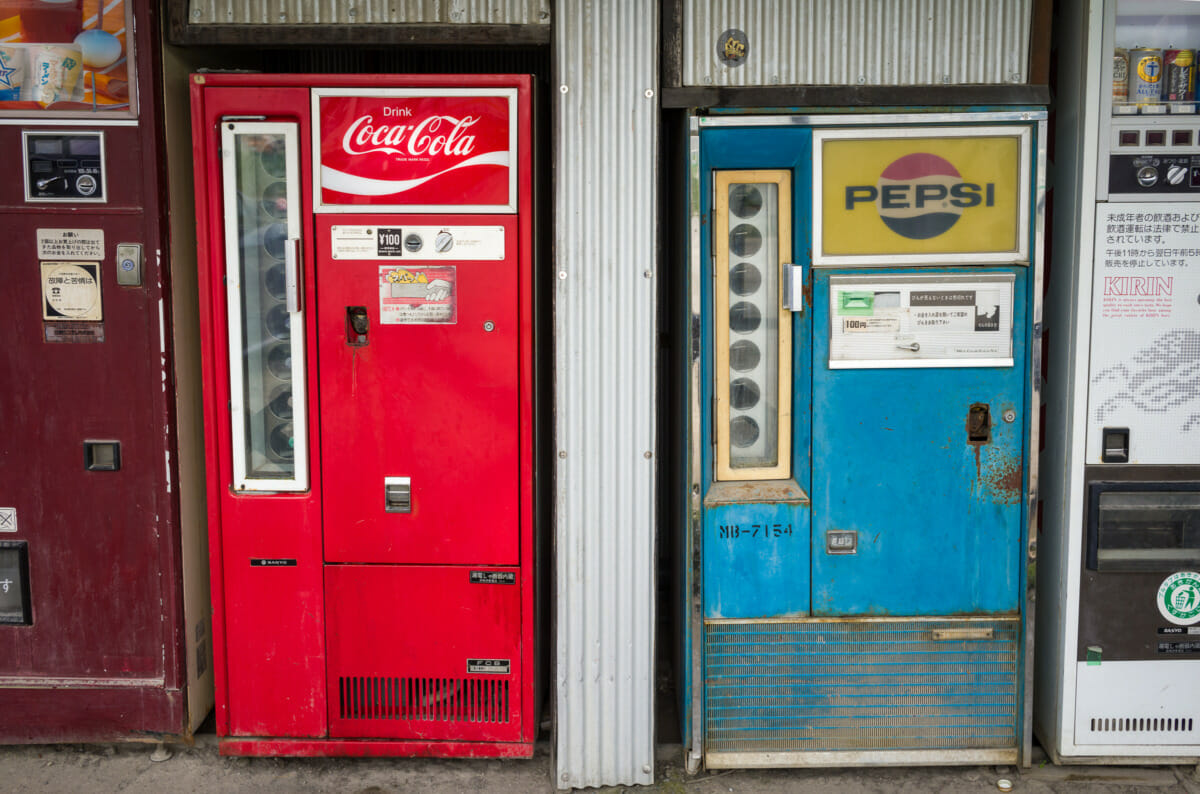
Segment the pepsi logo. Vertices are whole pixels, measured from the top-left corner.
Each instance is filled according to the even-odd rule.
[[[918,152],[899,157],[884,169],[875,185],[848,186],[845,190],[845,209],[854,211],[861,204],[872,204],[885,225],[895,233],[910,239],[923,240],[939,236],[953,227],[966,209],[979,206],[994,206],[995,183],[983,185],[965,181],[956,167],[944,158],[930,153]]]

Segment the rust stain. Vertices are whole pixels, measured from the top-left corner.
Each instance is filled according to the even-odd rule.
[[[1014,504],[1019,503],[1023,489],[1024,479],[1024,468],[1020,460],[1008,457],[1003,457],[997,460],[988,462],[980,479],[980,483],[996,503],[1005,504]]]

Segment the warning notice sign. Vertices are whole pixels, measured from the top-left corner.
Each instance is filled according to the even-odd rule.
[[[379,271],[380,309],[379,314],[381,324],[453,324],[457,322],[457,268],[453,266],[428,266],[406,267],[380,266]]]
[[[1092,292],[1092,325],[1087,462],[1101,463],[1103,427],[1127,428],[1131,438],[1130,462],[1145,464],[1200,464],[1200,393],[1195,386],[1200,354],[1200,207],[1166,204],[1107,203],[1097,205]]]

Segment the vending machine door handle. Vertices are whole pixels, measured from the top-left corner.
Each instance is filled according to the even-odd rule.
[[[292,238],[287,241],[285,248],[285,281],[287,309],[291,313],[297,313],[302,310],[302,306],[299,277],[300,247],[300,238]]]
[[[803,284],[803,272],[800,265],[785,262],[782,266],[782,305],[783,309],[801,314],[804,307]]]

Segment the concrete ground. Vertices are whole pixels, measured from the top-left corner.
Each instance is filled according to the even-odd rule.
[[[548,743],[540,742],[533,761],[487,761],[404,759],[258,759],[219,757],[214,735],[201,734],[194,746],[168,745],[173,756],[162,762],[152,761],[153,744],[20,746],[0,747],[0,792],[68,792],[147,794],[167,792],[331,792],[358,794],[486,792],[500,794],[553,791]],[[675,794],[814,794],[834,791],[861,794],[898,792],[997,792],[1000,779],[1008,779],[1017,794],[1056,792],[1139,792],[1145,794],[1200,794],[1200,778],[1195,767],[1055,767],[1045,762],[1025,771],[1006,767],[892,768],[813,770],[734,770],[688,777],[681,769],[679,745],[661,745],[654,787],[613,787],[596,791],[662,792]]]

